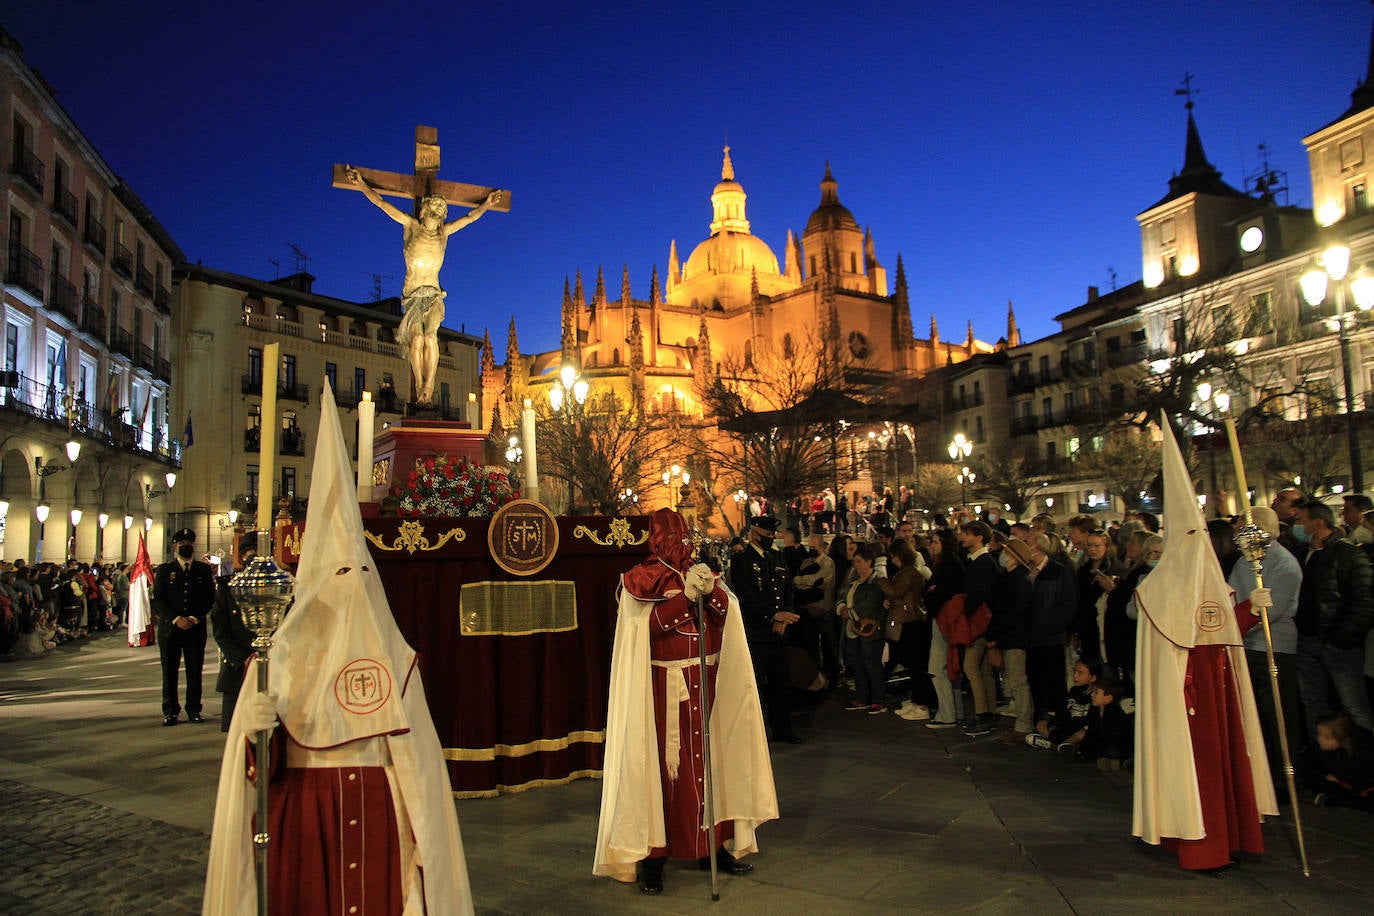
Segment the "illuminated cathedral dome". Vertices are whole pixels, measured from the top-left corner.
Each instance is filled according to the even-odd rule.
[[[687,260],[683,276],[684,282],[708,274],[741,274],[747,278],[755,271],[762,275],[776,275],[780,273],[777,258],[765,242],[751,234],[745,207],[747,194],[735,178],[728,145],[724,150],[721,180],[712,192],[713,219],[710,225],[711,235],[697,246]]]
[[[827,161],[825,175],[821,183],[822,196],[821,203],[809,218],[805,230],[805,234],[832,229],[851,229],[857,231],[859,227],[852,213],[840,203],[837,191],[837,182],[831,172],[830,166]]]

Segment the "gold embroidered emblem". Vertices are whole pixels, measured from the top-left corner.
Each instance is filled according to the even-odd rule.
[[[629,546],[638,546],[644,544],[648,538],[648,529],[644,531],[636,538],[632,531],[629,520],[625,518],[613,518],[610,523],[608,532],[604,539],[585,525],[578,525],[573,532],[574,538],[585,538],[600,546],[622,548]]]
[[[1213,601],[1205,601],[1198,606],[1195,618],[1198,627],[1207,632],[1217,632],[1225,626],[1226,618],[1225,610],[1217,603]]]
[[[533,500],[517,499],[502,506],[493,517],[488,532],[488,545],[491,556],[500,568],[512,575],[527,576],[541,572],[552,560],[559,545],[559,534],[556,520],[547,507]]]
[[[370,531],[364,532],[366,538],[381,550],[391,552],[404,550],[412,554],[418,551],[434,551],[439,549],[450,540],[461,541],[466,540],[466,533],[459,527],[455,527],[443,533],[436,543],[431,544],[429,538],[425,536],[425,529],[423,523],[413,520],[407,520],[400,524],[397,535],[391,545],[387,545],[380,536]]]

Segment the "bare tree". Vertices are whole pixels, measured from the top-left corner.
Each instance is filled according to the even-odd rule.
[[[542,446],[539,457],[541,474],[562,482],[568,495],[570,514],[614,514],[623,508],[622,497],[627,489],[639,492],[652,482],[651,458],[663,447],[661,426],[622,401],[613,391],[602,391],[589,398],[586,404],[566,403],[560,412],[543,406],[538,435]]]
[[[1147,432],[1126,429],[1115,431],[1107,436],[1101,450],[1081,455],[1077,464],[1083,472],[1102,481],[1108,494],[1121,499],[1127,511],[1138,509],[1145,497],[1154,490],[1161,471],[1161,445]]]
[[[1257,449],[1265,475],[1277,485],[1298,487],[1305,492],[1314,494],[1331,488],[1346,468],[1346,442],[1343,418],[1335,414],[1312,416],[1302,420],[1288,421],[1272,417],[1262,420],[1258,426],[1261,442]]]
[[[960,500],[961,488],[957,478],[961,467],[953,464],[924,462],[919,466],[917,474],[916,501],[917,507],[933,513],[943,513]]]
[[[977,481],[977,490],[997,503],[1003,504],[1017,521],[1030,507],[1035,496],[1048,486],[1048,476],[1045,468],[1037,461],[1029,457],[1006,451],[992,453],[980,462],[982,471]]]

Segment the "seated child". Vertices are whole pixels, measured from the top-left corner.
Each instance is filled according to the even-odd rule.
[[[1374,737],[1366,730],[1354,724],[1346,712],[1338,711],[1319,716],[1316,725],[1317,739],[1304,753],[1303,769],[1306,785],[1316,793],[1313,802],[1319,806],[1343,806],[1374,812]]]
[[[1108,772],[1120,769],[1122,762],[1130,758],[1133,742],[1133,725],[1119,702],[1122,686],[1118,679],[1107,675],[1097,679],[1091,690],[1091,707],[1083,734],[1075,752],[1077,759],[1096,763],[1101,770]]]
[[[1026,743],[1030,746],[1043,749],[1057,749],[1060,753],[1071,754],[1082,739],[1088,714],[1093,707],[1091,695],[1092,687],[1102,675],[1101,663],[1078,660],[1073,667],[1073,685],[1068,692],[1064,714],[1060,716],[1051,711],[1047,716],[1036,723],[1036,732],[1026,736]]]

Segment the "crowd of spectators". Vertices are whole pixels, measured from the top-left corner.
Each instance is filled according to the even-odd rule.
[[[1129,780],[1132,761],[1137,610],[1133,593],[1160,560],[1164,544],[1157,515],[1139,511],[1107,522],[1098,515],[1076,515],[1060,526],[1049,514],[1012,524],[997,513],[959,514],[917,532],[909,519],[923,516],[900,508],[906,493],[861,499],[860,514],[841,519],[827,490],[805,512],[794,502],[781,538],[801,619],[788,633],[820,674],[808,688],[837,691],[844,709],[876,715],[887,712],[932,729],[959,729],[971,739],[996,733],[1003,742],[1072,756]],[[1321,501],[1285,489],[1253,520],[1273,538],[1261,572],[1274,601],[1269,613],[1279,691],[1272,690],[1263,626],[1249,630],[1244,646],[1276,789],[1282,802],[1288,802],[1274,710],[1283,707],[1291,750],[1310,797],[1319,804],[1342,804],[1374,811],[1374,507],[1363,495],[1348,495],[1339,515]],[[1210,539],[1242,613],[1258,581],[1235,544],[1244,519],[1212,519]]]
[[[20,559],[13,561],[0,561],[0,657],[17,658],[41,655],[66,642],[88,638],[91,634],[119,627],[126,613],[129,588],[128,569],[125,563],[80,563],[70,558],[65,563],[45,562],[33,564]]]

